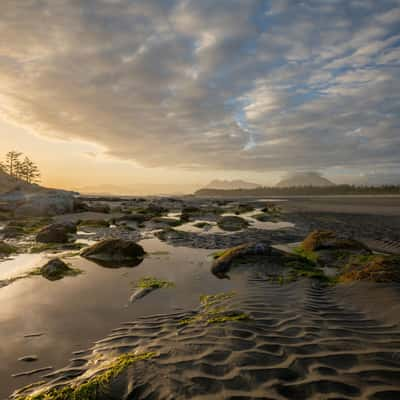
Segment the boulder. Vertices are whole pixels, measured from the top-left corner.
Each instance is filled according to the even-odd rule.
[[[357,255],[357,256],[368,255],[372,253],[370,249],[362,243],[352,238],[340,238],[335,232],[331,231],[315,230],[308,235],[303,241],[298,250],[299,255],[305,257],[322,266],[341,267],[347,263],[352,256]]]
[[[218,219],[217,224],[220,228],[226,231],[236,231],[241,230],[247,227],[248,226],[248,222],[244,219],[238,216],[223,216]]]
[[[45,278],[52,281],[62,279],[64,276],[76,274],[76,271],[72,269],[64,262],[58,258],[54,258],[49,261],[43,266],[39,269],[40,274]]]
[[[43,228],[37,233],[36,237],[36,241],[42,243],[65,243],[69,241],[69,234],[76,233],[76,224],[71,222],[67,222],[63,223],[58,223],[49,225]]]
[[[219,277],[225,277],[231,266],[233,261],[239,258],[244,256],[255,255],[271,255],[271,248],[268,243],[259,242],[257,243],[247,243],[230,248],[225,250],[216,257],[213,263],[211,271],[215,275]]]
[[[365,245],[358,241],[353,239],[347,239],[340,238],[332,231],[315,230],[308,235],[302,242],[302,248],[307,251],[334,250],[369,250]]]
[[[123,263],[133,261],[133,265],[136,260],[142,260],[145,254],[143,247],[131,240],[115,239],[106,239],[95,244],[85,249],[81,252],[81,256],[89,259],[108,262]]]

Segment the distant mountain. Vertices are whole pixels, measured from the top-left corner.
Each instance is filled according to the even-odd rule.
[[[202,189],[212,189],[225,190],[246,189],[255,189],[260,187],[260,185],[251,182],[247,182],[242,180],[213,180],[207,185]]]
[[[308,186],[317,187],[325,187],[334,186],[335,184],[329,180],[323,177],[319,174],[315,172],[306,172],[302,173],[296,173],[281,180],[276,186],[281,188],[286,187],[304,187]]]
[[[78,191],[84,194],[99,195],[118,195],[135,196],[158,195],[179,195],[190,194],[199,189],[200,185],[182,184],[169,184],[147,183],[138,183],[134,184],[121,185],[115,184],[101,184],[74,188]]]

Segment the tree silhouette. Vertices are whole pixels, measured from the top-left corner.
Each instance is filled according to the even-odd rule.
[[[21,162],[21,156],[23,156],[23,153],[15,151],[9,151],[5,157],[5,161],[0,163],[0,169],[15,178],[20,179],[28,183],[35,183],[39,182],[40,178],[40,172],[38,166],[31,160],[26,155]]]
[[[6,155],[5,162],[3,163],[5,171],[10,175],[17,178],[17,174],[19,166],[19,160],[22,154],[22,153],[15,151],[9,151]]]

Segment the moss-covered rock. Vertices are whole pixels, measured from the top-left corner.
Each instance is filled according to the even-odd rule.
[[[296,250],[297,254],[321,265],[335,267],[340,267],[347,263],[351,256],[356,255],[368,255],[372,253],[364,244],[356,240],[349,238],[338,238],[334,232],[330,231],[320,231],[316,230],[309,234]]]
[[[371,255],[352,256],[349,262],[343,269],[339,276],[338,281],[343,283],[355,281],[391,282],[400,282],[400,256],[371,254]]]
[[[71,222],[66,222],[64,223],[58,223],[49,225],[45,227],[38,232],[36,236],[36,241],[42,243],[67,243],[69,240],[69,235],[75,233],[76,233],[76,224]]]
[[[51,218],[44,218],[33,217],[29,218],[16,219],[10,222],[5,226],[1,233],[5,239],[17,238],[24,235],[32,234],[37,233],[41,229],[46,226],[51,224],[52,220]]]
[[[227,249],[217,254],[214,261],[211,269],[212,273],[219,277],[224,277],[231,267],[233,261],[241,257],[252,255],[266,255],[270,254],[271,250],[269,246],[265,243],[259,242],[261,243],[247,243]]]
[[[45,265],[38,269],[33,272],[32,275],[40,275],[49,280],[53,281],[61,279],[66,276],[73,276],[77,275],[82,272],[76,269],[70,268],[65,262],[58,258],[55,258],[48,261]]]
[[[313,252],[320,250],[369,250],[365,245],[358,241],[353,239],[344,239],[338,238],[334,231],[315,230],[308,235],[303,241],[301,246],[305,251],[309,251]]]
[[[115,239],[106,239],[95,244],[85,249],[81,252],[81,256],[89,259],[106,263],[111,262],[120,263],[126,265],[137,265],[143,258],[145,254],[143,247],[131,240]]]
[[[238,231],[247,228],[249,224],[246,220],[238,216],[223,216],[218,219],[217,224],[222,230],[229,231]]]

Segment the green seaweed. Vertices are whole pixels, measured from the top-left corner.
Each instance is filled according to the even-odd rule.
[[[232,322],[246,320],[250,320],[251,318],[248,314],[238,311],[231,310],[220,304],[225,300],[227,300],[235,296],[235,292],[228,292],[211,295],[204,295],[200,296],[200,302],[202,309],[195,315],[179,321],[179,325],[190,325],[195,323],[204,322],[208,324]]]
[[[120,356],[108,364],[104,372],[90,378],[84,382],[76,384],[72,383],[60,388],[56,388],[45,391],[41,393],[25,396],[20,396],[15,400],[96,400],[101,390],[111,383],[113,379],[114,379],[122,373],[129,367],[138,361],[147,360],[154,357],[157,354],[153,352],[147,352],[149,353],[137,354],[128,353]]]
[[[299,247],[294,248],[294,253],[301,257],[306,259],[312,262],[312,263],[316,263],[318,260],[318,254],[313,251],[305,249],[302,245],[298,246]]]
[[[150,289],[166,288],[170,288],[175,286],[174,283],[166,280],[162,280],[154,277],[143,277],[137,282],[136,286],[137,288]]]
[[[73,250],[80,250],[87,245],[80,243],[69,243],[65,244],[53,243],[44,243],[42,244],[37,244],[32,247],[31,246],[30,252],[33,253],[38,253],[48,251],[54,251]]]
[[[239,312],[240,313],[235,313],[227,315],[222,314],[211,318],[207,319],[207,323],[209,324],[216,323],[222,323],[238,321],[249,320],[250,316],[249,315],[245,313]]]
[[[214,306],[220,303],[221,301],[229,299],[235,296],[237,294],[234,292],[223,292],[225,293],[221,293],[212,295],[201,295],[200,297],[200,301],[201,305],[205,307],[206,309]]]
[[[12,227],[21,228],[24,234],[33,234],[38,232],[39,230],[53,222],[52,218],[46,217],[34,217],[30,218],[26,218],[15,220],[9,223],[8,226]]]

